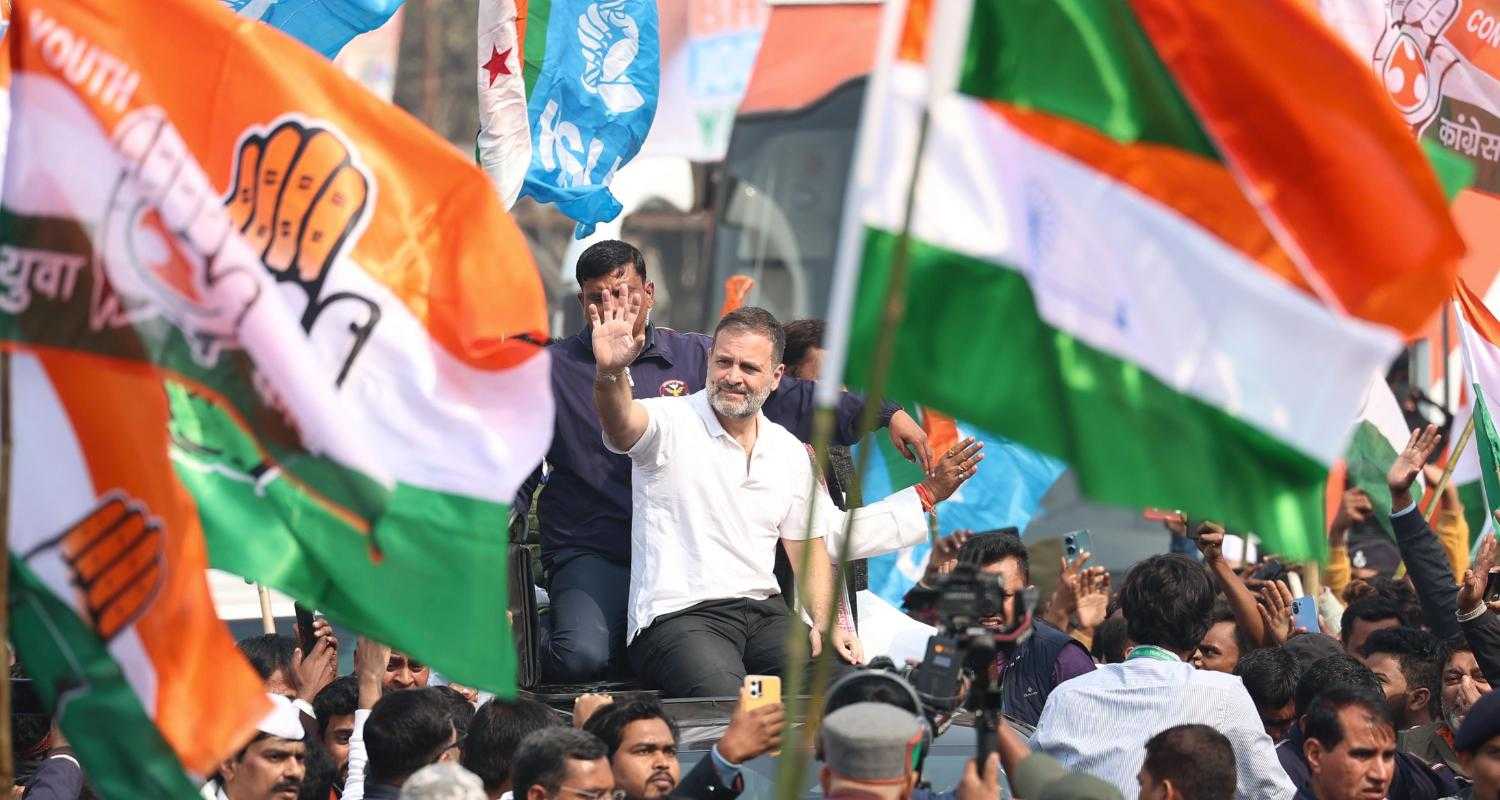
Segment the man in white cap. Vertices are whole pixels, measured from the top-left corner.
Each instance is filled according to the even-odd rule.
[[[297,800],[305,774],[305,756],[304,732],[298,709],[284,695],[267,695],[274,707],[258,725],[257,735],[236,754],[220,763],[217,776],[204,787],[202,794],[206,800]]]

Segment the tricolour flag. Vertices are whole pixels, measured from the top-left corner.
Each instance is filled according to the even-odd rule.
[[[1360,407],[1350,443],[1345,454],[1346,468],[1343,472],[1349,488],[1360,488],[1371,498],[1373,520],[1394,538],[1394,533],[1390,520],[1392,498],[1386,479],[1389,469],[1410,438],[1410,431],[1400,407],[1382,372],[1372,375]],[[1419,474],[1416,495],[1420,497],[1423,478]]]
[[[1415,330],[1442,301],[1462,247],[1431,169],[1366,69],[1307,12],[1289,0],[1257,2],[1014,0],[1005,3],[939,4],[929,20],[922,2],[896,17],[862,131],[830,317],[829,369],[867,386],[894,263],[907,258],[906,312],[896,338],[889,393],[928,404],[1071,464],[1086,495],[1108,503],[1179,508],[1258,534],[1269,548],[1296,559],[1323,552],[1321,486],[1330,463],[1342,453],[1370,378],[1400,347],[1395,331]],[[910,213],[910,239],[903,237],[922,114],[930,119]]]
[[[17,626],[21,659],[58,701],[70,698],[67,669],[86,672],[85,685],[110,688],[111,670],[124,670],[134,709],[115,691],[112,719],[152,720],[189,769],[204,770],[255,721],[238,682],[254,683],[223,632],[212,629],[202,562],[271,585],[349,627],[413,654],[463,683],[501,690],[513,686],[513,654],[504,617],[506,504],[548,446],[552,414],[546,353],[519,337],[545,327],[542,287],[522,238],[479,169],[412,118],[370,95],[328,61],[282,35],[201,0],[19,0],[6,61],[11,71],[9,149],[0,208],[0,343],[17,354],[18,441],[15,474],[38,491],[16,491],[10,526],[19,587],[54,616],[71,607],[83,624]],[[71,714],[67,733],[92,773],[136,761],[151,732]],[[84,662],[48,649],[44,636],[68,640]],[[174,796],[169,791],[116,792],[113,797]]]
[[[578,223],[576,237],[582,240],[599,222],[613,220],[624,208],[607,188],[615,173],[638,153],[652,125],[661,75],[657,0],[531,0],[528,7],[517,9],[522,58],[530,137],[529,164],[520,193],[553,205]],[[480,115],[498,136],[507,136],[519,126],[504,113],[497,119],[486,106]],[[519,147],[493,148],[488,156],[482,141],[479,156],[493,176],[497,160],[522,153]],[[496,20],[507,17],[507,0],[499,0]],[[486,38],[482,11],[479,48],[484,51]],[[514,94],[509,90],[495,96],[509,100]]]
[[[1500,400],[1500,323],[1476,293],[1459,279],[1456,288],[1454,301],[1464,359],[1465,373],[1470,382],[1474,438],[1479,465],[1478,474],[1486,516],[1492,515],[1500,506],[1500,434],[1496,425]]]
[[[375,30],[384,25],[401,6],[404,0],[219,0],[242,16],[259,20],[292,36],[331,60],[356,36]]]

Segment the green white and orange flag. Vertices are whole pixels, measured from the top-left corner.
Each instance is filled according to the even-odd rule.
[[[1470,382],[1475,447],[1478,457],[1478,475],[1487,514],[1480,519],[1481,524],[1500,507],[1500,436],[1495,421],[1500,418],[1500,335],[1500,323],[1478,295],[1461,280],[1457,281],[1454,302],[1464,361],[1464,371]]]
[[[258,683],[213,615],[203,573],[209,565],[273,586],[341,623],[432,664],[457,681],[503,691],[514,687],[514,654],[505,620],[505,527],[509,500],[549,444],[552,411],[546,354],[529,341],[545,328],[543,291],[524,241],[481,170],[409,116],[372,96],[321,57],[286,36],[202,0],[17,0],[7,46],[9,149],[0,208],[0,343],[13,354],[14,481],[9,525],[15,634],[24,666],[63,713],[63,728],[99,789],[109,798],[187,797],[183,768],[201,774],[240,743],[265,708]]]
[[[1431,168],[1368,70],[1305,8],[1291,0],[1211,4],[1195,0],[944,2],[889,3],[886,43],[864,119],[834,287],[827,377],[868,386],[882,311],[902,246],[914,169],[904,321],[896,336],[889,394],[921,402],[1070,463],[1088,497],[1120,505],[1177,507],[1257,533],[1270,549],[1295,559],[1323,553],[1321,496],[1328,465],[1342,454],[1370,380],[1447,296],[1462,246]],[[924,113],[929,124],[918,162],[918,139]]]

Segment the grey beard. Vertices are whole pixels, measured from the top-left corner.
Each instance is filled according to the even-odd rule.
[[[1456,713],[1445,705],[1442,710],[1442,716],[1444,721],[1452,731],[1457,731],[1463,722],[1464,716]]]
[[[723,416],[738,419],[742,419],[754,416],[759,412],[769,395],[769,389],[763,392],[749,395],[742,401],[737,402],[728,398],[717,386],[712,386],[709,392],[709,399],[712,409]]]

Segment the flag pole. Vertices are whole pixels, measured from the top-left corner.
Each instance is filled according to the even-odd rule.
[[[275,634],[275,626],[274,617],[272,611],[270,594],[268,589],[263,585],[258,583],[256,584],[261,614],[263,631],[264,634]]]
[[[1433,494],[1433,498],[1428,508],[1424,513],[1424,517],[1430,527],[1441,502],[1441,496],[1446,489],[1460,457],[1475,429],[1475,414],[1471,413],[1470,417],[1450,455]]]
[[[9,573],[10,569],[9,530],[10,521],[9,514],[12,485],[12,422],[11,353],[7,350],[0,350],[0,559],[4,560],[0,565],[0,598],[5,598],[5,602],[0,604],[0,651],[9,665],[11,651],[9,626]],[[12,707],[11,682],[8,677],[0,683],[0,792],[8,796],[12,789],[15,777],[12,748],[11,711]]]

